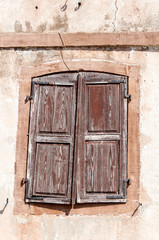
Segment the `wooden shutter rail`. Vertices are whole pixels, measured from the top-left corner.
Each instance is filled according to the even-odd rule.
[[[77,79],[77,88],[76,105],[75,122],[75,130],[74,135],[75,133],[74,142],[74,147],[75,145],[74,153],[74,157],[73,176],[72,193],[72,204],[73,206],[76,202],[77,198],[77,168],[78,152],[79,136],[79,127],[80,107],[80,103],[81,93],[80,86],[81,78],[80,74],[78,74]]]
[[[124,94],[124,98],[130,99],[131,101],[131,94],[128,94],[128,81],[127,77],[124,77],[124,87],[125,89]]]

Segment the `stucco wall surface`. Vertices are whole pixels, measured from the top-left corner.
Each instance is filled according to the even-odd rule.
[[[159,163],[158,159],[159,153],[159,113],[158,108],[159,96],[158,92],[159,86],[159,69],[158,65],[159,61],[159,47],[111,47],[63,48],[63,50],[51,47],[47,48],[0,48],[0,55],[0,172],[0,240],[114,240],[146,240],[148,239],[159,240]],[[114,64],[137,65],[140,70],[139,84],[140,92],[140,124],[139,128],[140,140],[140,178],[139,193],[139,199],[131,205],[137,207],[139,203],[143,203],[138,209],[131,207],[132,211],[124,211],[120,214],[113,212],[106,214],[102,212],[99,206],[92,207],[92,211],[86,207],[84,215],[80,210],[80,214],[65,213],[65,211],[58,211],[53,214],[48,213],[48,209],[39,207],[39,212],[35,211],[32,205],[27,205],[24,210],[18,213],[18,209],[24,204],[24,200],[19,193],[15,193],[16,184],[20,185],[21,178],[15,180],[16,172],[21,170],[24,165],[16,165],[17,161],[17,142],[19,114],[19,99],[20,87],[23,80],[21,77],[21,68],[29,66],[36,67],[59,62],[63,62],[62,58],[68,60],[75,60],[76,64],[79,60],[90,61],[106,61]],[[100,0],[96,1],[86,0],[81,0],[81,6],[77,9],[79,0],[57,0],[53,1],[49,0],[42,1],[36,0],[29,1],[25,0],[8,1],[0,0],[0,33],[43,33],[64,32],[68,33],[83,32],[87,33],[96,32],[149,32],[158,31],[159,27],[159,0]],[[2,211],[6,203],[7,197],[9,201],[4,211]],[[27,137],[25,134],[24,138],[27,143]],[[26,162],[27,156],[23,156]],[[17,195],[20,201],[16,201]],[[51,68],[49,72],[54,72]],[[131,184],[129,187],[131,193]],[[23,185],[23,194],[25,189]],[[132,178],[132,182],[136,180]]]
[[[129,64],[134,64],[140,66],[140,166],[140,187],[139,191],[140,197],[139,201],[142,205],[133,216],[127,213],[116,215],[115,213],[109,214],[91,215],[91,211],[89,214],[71,215],[66,216],[64,212],[57,215],[49,214],[43,210],[43,214],[37,215],[33,212],[31,206],[26,214],[15,214],[14,209],[20,207],[15,200],[14,193],[14,178],[16,170],[16,144],[18,124],[18,115],[19,87],[22,80],[20,77],[20,68],[23,66],[36,66],[42,64],[56,62],[61,60],[61,52],[57,49],[8,49],[0,51],[0,111],[1,115],[0,120],[0,142],[1,146],[0,157],[0,210],[4,207],[7,197],[9,202],[2,215],[0,213],[0,239],[5,240],[101,240],[105,240],[109,239],[114,240],[146,240],[148,239],[159,240],[159,189],[158,185],[159,179],[159,163],[158,159],[159,151],[159,119],[158,107],[159,97],[158,93],[159,85],[158,77],[159,75],[158,61],[159,63],[159,48],[128,48],[122,49],[96,48],[86,49],[82,49],[67,49],[63,50],[63,55],[64,59],[87,59],[106,60],[109,62]]]
[[[0,3],[0,32],[65,32],[110,32],[133,31],[158,31],[159,23],[159,4],[158,0],[100,0],[96,1],[86,0],[82,0],[80,8],[76,10],[79,1],[77,0],[70,1],[64,0],[57,0],[53,1],[49,0],[42,1],[36,0],[31,1],[21,0],[14,1],[10,0],[5,1],[1,0]]]

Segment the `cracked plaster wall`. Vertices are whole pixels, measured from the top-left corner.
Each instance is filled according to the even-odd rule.
[[[0,209],[4,206],[7,197],[9,198],[9,202],[3,214],[0,215],[0,240],[69,240],[121,240],[146,240],[150,238],[154,240],[158,240],[159,232],[158,228],[159,218],[159,191],[158,184],[159,180],[158,147],[159,138],[157,133],[159,126],[158,122],[159,114],[157,109],[159,100],[158,90],[159,86],[158,78],[159,74],[158,64],[159,60],[159,48],[142,49],[138,48],[120,49],[97,48],[90,50],[73,50],[69,49],[63,51],[64,58],[88,59],[93,58],[130,64],[138,64],[141,68],[141,76],[140,80],[141,86],[141,96],[140,107],[141,111],[140,120],[140,135],[141,149],[140,153],[141,161],[141,174],[140,179],[141,183],[140,190],[140,201],[143,205],[139,208],[137,213],[132,217],[125,214],[117,216],[109,215],[96,215],[92,216],[84,215],[73,215],[65,216],[64,214],[59,216],[43,214],[37,216],[31,213],[23,215],[14,215],[13,211],[14,203],[14,182],[16,138],[18,119],[18,94],[20,79],[19,67],[25,65],[35,65],[56,61],[61,59],[61,54],[59,50],[50,49],[46,50],[19,50],[1,50],[0,55],[0,63],[1,67],[0,76],[0,110],[1,114],[0,123],[0,141],[1,145],[0,158],[0,175],[1,179],[0,184]]]
[[[90,0],[82,0],[82,5],[76,12],[75,9],[78,5],[78,0],[68,0],[66,10],[62,11],[65,1],[66,0],[57,0],[53,1],[49,0],[43,1],[35,0],[31,1],[17,0],[16,2],[9,0],[8,1],[0,0],[0,32],[50,32],[118,32],[125,31],[123,32],[136,31],[158,31],[159,25],[159,0],[153,0],[103,0],[94,1]]]
[[[120,49],[116,49],[100,48],[102,49],[78,50],[74,50],[68,49],[63,51],[64,58],[95,58],[130,64],[137,64],[141,67],[140,110],[140,142],[141,146],[140,155],[141,166],[140,183],[140,201],[143,205],[138,210],[134,217],[125,215],[113,216],[106,215],[88,216],[57,216],[45,214],[38,216],[32,214],[22,215],[14,215],[13,211],[14,203],[14,179],[15,165],[16,139],[18,119],[18,102],[20,77],[19,66],[34,65],[51,62],[61,59],[61,54],[59,50],[51,49],[43,49],[39,50],[35,49],[1,49],[0,54],[0,140],[1,147],[0,156],[0,211],[5,204],[7,196],[9,198],[9,202],[3,214],[0,214],[0,240],[93,240],[105,240],[109,239],[114,240],[146,240],[148,239],[159,240],[159,189],[158,185],[159,179],[159,163],[158,159],[159,151],[159,138],[158,134],[159,130],[159,114],[158,110],[159,94],[158,95],[159,83],[158,79],[159,73],[158,63],[159,61],[159,48],[152,48],[142,49],[138,48]],[[81,8],[77,11],[73,11],[77,5],[77,1],[68,0],[66,11],[61,11],[61,7],[64,5],[65,1],[57,0],[53,1],[47,0],[44,2],[36,0],[31,1],[17,0],[16,2],[9,0],[8,1],[0,0],[0,32],[21,32],[25,33],[32,32],[114,32],[141,31],[158,31],[159,23],[159,2],[156,0],[117,0],[109,1],[101,0],[95,1],[87,0],[83,0]]]

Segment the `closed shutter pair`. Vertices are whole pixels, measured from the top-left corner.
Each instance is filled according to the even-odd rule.
[[[87,203],[126,202],[127,153],[127,100],[124,95],[127,94],[127,78],[123,76],[111,74],[92,72],[82,72],[80,73],[62,73],[45,76],[32,79],[32,86],[31,93],[33,98],[31,102],[28,151],[27,172],[26,197],[26,202],[38,202],[64,204]]]

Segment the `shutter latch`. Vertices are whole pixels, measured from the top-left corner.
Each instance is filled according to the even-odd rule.
[[[33,96],[28,96],[28,94],[25,98],[25,104],[29,101],[33,99]]]

